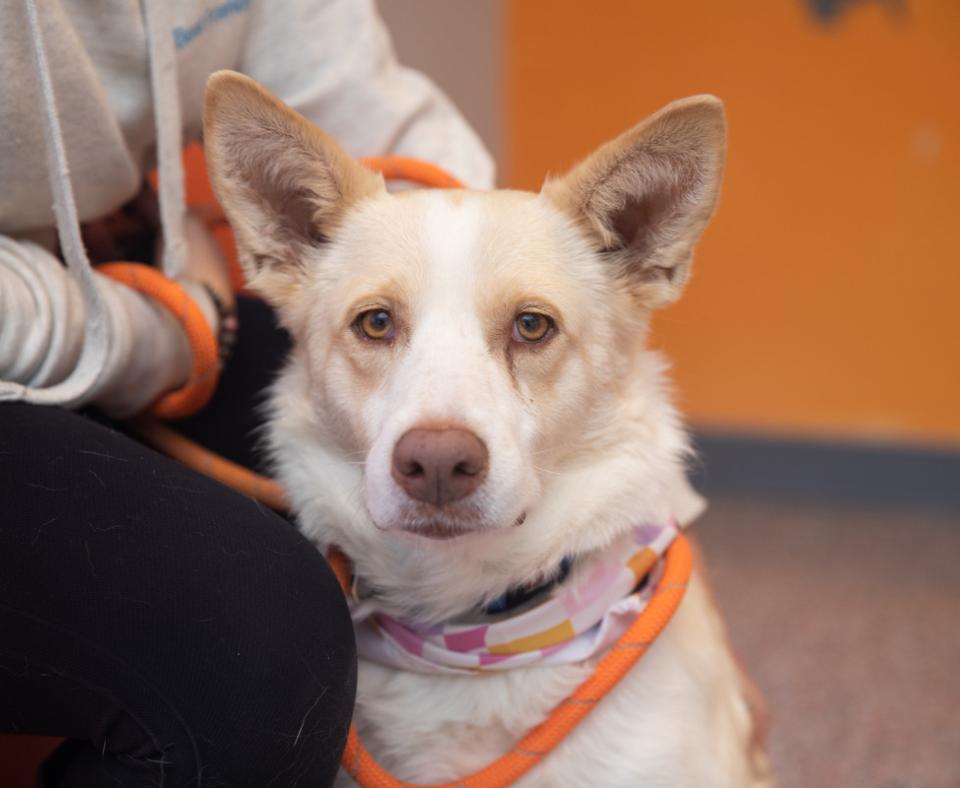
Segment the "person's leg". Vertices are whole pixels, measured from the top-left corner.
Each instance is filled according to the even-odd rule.
[[[72,740],[47,763],[43,777],[46,788],[104,786],[321,786],[334,779],[351,713],[355,686],[355,649],[349,616],[340,590],[322,557],[291,525],[265,508],[88,419],[61,410],[3,403],[0,407],[0,682],[0,732],[64,735]]]

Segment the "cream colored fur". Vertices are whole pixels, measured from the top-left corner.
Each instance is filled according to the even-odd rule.
[[[683,477],[688,442],[668,394],[663,361],[644,347],[650,310],[676,299],[688,274],[692,249],[713,210],[722,170],[724,131],[722,106],[711,96],[678,101],[608,145],[540,193],[423,191],[388,194],[379,178],[351,162],[331,140],[246,78],[223,71],[210,79],[205,125],[211,179],[233,225],[250,281],[274,304],[295,340],[294,352],[272,391],[269,441],[278,477],[287,489],[303,531],[321,547],[336,543],[350,558],[361,587],[374,590],[381,608],[430,623],[476,614],[478,604],[551,571],[565,556],[576,556],[580,566],[636,522],[690,517],[698,506]],[[642,661],[565,742],[520,782],[525,786],[756,786],[772,784],[763,753],[753,745],[753,723],[717,612],[697,577],[672,623]],[[592,665],[523,669],[468,677],[420,675],[361,661],[356,723],[372,753],[400,779],[431,782],[463,778],[508,750],[586,676]],[[491,467],[479,490],[439,511],[409,498],[390,475],[392,446],[405,431],[422,424],[454,425],[473,431],[488,446]],[[524,309],[549,314],[556,328],[543,344],[525,345],[511,335],[513,319]],[[389,310],[395,330],[391,341],[366,340],[356,329],[356,316],[371,308]],[[426,525],[457,537],[438,541],[416,533]]]

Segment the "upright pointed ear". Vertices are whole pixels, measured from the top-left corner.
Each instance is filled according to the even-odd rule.
[[[250,286],[277,306],[284,304],[303,281],[310,250],[329,241],[346,210],[359,200],[384,190],[382,178],[359,165],[325,134],[249,78],[231,71],[218,71],[209,78],[206,91],[204,119],[205,152],[210,181],[234,231],[240,259]]]
[[[714,210],[722,174],[727,132],[722,101],[704,94],[674,102],[598,150],[563,177],[546,183],[542,192],[583,226],[602,255],[607,256],[641,303],[652,308],[672,302],[678,297],[690,271],[692,251]]]

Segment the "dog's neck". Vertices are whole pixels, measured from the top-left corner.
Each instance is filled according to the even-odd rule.
[[[679,532],[675,523],[638,525],[603,551],[588,558],[563,584],[536,590],[543,596],[527,598],[526,603],[503,615],[491,616],[478,609],[477,615],[439,625],[425,625],[417,621],[399,619],[379,610],[375,598],[367,600],[350,599],[359,653],[364,659],[396,668],[425,673],[473,674],[477,671],[499,671],[542,664],[556,665],[578,663],[603,653],[628,629],[633,616],[645,607],[650,589],[648,579]]]

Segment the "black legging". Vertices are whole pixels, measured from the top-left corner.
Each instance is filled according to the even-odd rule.
[[[334,779],[352,710],[356,676],[352,628],[340,590],[322,556],[288,522],[253,501],[195,473],[91,419],[59,409],[3,403],[0,416],[0,732],[65,736],[69,739],[42,768],[44,788],[107,786],[252,786],[323,786]],[[208,413],[189,424],[189,431],[232,457],[250,462],[253,401],[284,348],[265,308],[245,304],[238,352]]]

